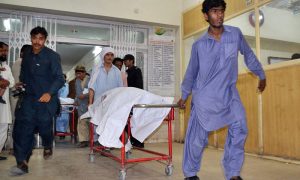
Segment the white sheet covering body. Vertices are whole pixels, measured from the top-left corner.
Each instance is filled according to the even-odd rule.
[[[119,138],[121,134],[127,123],[128,117],[133,105],[138,104],[172,104],[174,97],[162,97],[148,92],[144,90],[131,87],[120,87],[108,91],[104,93],[101,97],[95,100],[94,104],[90,107],[88,112],[80,117],[82,119],[88,117],[92,117],[91,122],[98,126],[95,132],[100,135],[98,140],[103,146],[110,147],[121,148],[123,145]],[[131,130],[132,136],[142,142],[156,129],[158,128],[164,119],[168,114],[171,108],[133,108],[133,114],[131,120]]]
[[[74,103],[74,99],[70,98],[66,98],[60,97],[59,98],[61,105],[66,106],[72,106]]]

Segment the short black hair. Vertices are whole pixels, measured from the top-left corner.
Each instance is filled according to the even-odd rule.
[[[300,59],[300,54],[298,53],[296,53],[292,55],[291,57],[292,61],[294,59]]]
[[[23,58],[25,53],[30,51],[31,49],[31,45],[27,44],[23,45],[21,49],[19,55],[20,53],[20,58]]]
[[[115,59],[114,57],[113,64],[114,64],[119,61],[120,62],[124,63],[123,62],[123,59],[122,59],[118,57],[116,57]]]
[[[217,7],[222,6],[224,9],[225,11],[226,7],[226,2],[223,0],[205,0],[202,5],[202,12],[207,14],[209,10],[215,7]]]
[[[0,48],[3,48],[3,46],[8,46],[6,43],[2,42],[0,42]]]
[[[38,35],[36,34],[41,34],[45,36],[46,39],[48,35],[48,34],[45,28],[43,27],[38,26],[34,28],[33,28],[30,33],[31,36]]]
[[[23,45],[20,51],[21,51],[22,54],[23,52],[31,47],[32,46],[28,44],[24,44],[26,45]]]
[[[135,58],[132,54],[128,54],[126,55],[125,55],[123,59],[125,60],[123,61],[128,60],[133,60],[133,64],[135,62]]]

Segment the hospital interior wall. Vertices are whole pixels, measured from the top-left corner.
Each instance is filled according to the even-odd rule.
[[[92,68],[97,64],[99,63],[99,58],[100,58],[98,54],[96,56],[93,52],[95,51],[95,48],[94,48],[83,56],[78,62],[73,65],[72,69],[68,71],[66,75],[67,75],[69,81],[75,78],[75,69],[77,65],[83,65],[88,73],[91,73]]]
[[[260,4],[259,8],[264,14],[264,24],[260,27],[261,35],[260,41],[261,43],[260,55],[259,59],[263,65],[268,64],[268,56],[283,57],[291,57],[292,54],[300,51],[300,40],[298,34],[298,30],[300,26],[300,21],[298,15],[284,9],[274,8],[271,6],[267,6],[264,4]],[[253,3],[245,6],[245,1],[228,1],[224,24],[239,27],[245,36],[253,51],[256,52],[255,41],[255,29],[249,22],[249,16],[253,11]],[[205,21],[201,12],[201,3],[197,3],[194,1],[185,1],[183,8],[187,10],[183,14],[183,30],[189,31],[191,33],[184,33],[184,42],[191,38],[195,41],[205,30],[208,25]],[[239,58],[239,66],[240,70],[244,70],[245,66],[240,55]],[[191,49],[191,44],[189,45],[184,44],[184,49]],[[187,6],[191,4],[195,5],[188,9]],[[188,62],[187,55],[183,61]],[[264,0],[259,1],[265,3],[270,1]],[[234,5],[234,8],[229,8]]]
[[[294,14],[290,11],[285,10],[283,9],[273,8],[265,5],[260,7],[260,9],[264,15],[264,21],[260,28],[261,34],[261,38],[277,40],[289,42],[300,43],[300,37],[296,36],[299,32],[298,28],[294,28],[300,26],[299,18],[298,14]],[[245,36],[255,37],[255,28],[250,24],[249,19],[250,14],[255,10],[251,10],[228,20],[223,24],[239,27],[242,32]],[[225,11],[225,18],[227,15]]]
[[[300,137],[300,120],[299,122],[300,113],[299,109],[300,103],[300,81],[298,77],[300,76],[300,60],[293,61],[284,62],[280,65],[276,64],[270,65],[266,68],[267,86],[262,98],[263,134],[263,139],[262,143],[263,147],[263,151],[261,155],[269,155],[289,159],[300,160],[300,141],[298,140]],[[247,123],[249,131],[244,151],[258,154],[259,150],[258,133],[258,94],[256,90],[258,81],[256,77],[249,73],[244,73],[239,75],[237,86],[242,101],[246,111],[247,119]],[[217,131],[217,142],[210,142],[210,146],[223,149],[227,132],[226,127]]]
[[[183,12],[185,12],[195,7],[203,2],[205,0],[182,0],[183,5],[182,6]]]
[[[179,99],[181,97],[181,93],[180,86],[182,79],[182,69],[183,63],[182,58],[184,53],[182,52],[183,48],[182,42],[183,44],[182,35],[182,30],[181,26],[177,29],[176,33],[176,37],[175,41],[178,43],[175,43],[175,88],[175,92],[174,103],[176,103]],[[182,114],[178,108],[175,108],[175,112],[174,130],[173,134],[174,136],[174,140],[177,142],[182,142],[183,140],[184,133],[183,132],[184,129],[183,124],[184,122],[182,118],[179,117],[183,115]]]
[[[300,40],[298,35],[298,30],[300,26],[299,16],[296,15],[286,10],[279,9],[273,8],[267,6],[263,6],[259,8],[264,14],[265,19],[263,24],[260,28],[260,47],[261,45],[259,61],[264,65],[268,65],[268,56],[290,58],[293,53],[300,51]],[[227,25],[236,26],[240,28],[246,40],[249,44],[253,51],[256,52],[255,41],[255,30],[249,22],[249,15],[253,10],[250,11],[228,20],[224,23]],[[243,62],[244,60],[242,56],[239,56],[239,68],[241,72],[242,71],[247,68]],[[286,27],[284,28],[278,28],[278,22],[280,22],[280,26]],[[274,18],[274,14],[276,14],[276,18]]]
[[[189,38],[183,40],[183,53],[182,58],[183,56],[182,63],[182,67],[181,67],[183,72],[182,73],[182,80],[184,77],[184,75],[189,62],[191,53],[192,45],[194,43],[194,39],[193,37],[189,37]],[[187,127],[190,114],[191,106],[191,96],[189,96],[186,102],[186,108],[185,110],[181,110],[182,113],[184,113],[183,118],[183,123],[182,141],[185,137],[185,134]]]
[[[165,1],[157,0],[120,0],[116,1],[106,0],[90,0],[86,1],[76,0],[64,0],[66,1],[56,0],[47,1],[39,0],[28,0],[24,1],[16,0],[2,0],[0,3],[2,7],[9,6],[15,6],[28,9],[32,9],[34,8],[43,10],[44,13],[49,10],[53,11],[58,11],[67,13],[76,13],[96,16],[101,17],[113,18],[122,19],[125,21],[133,21],[148,22],[159,24],[164,24],[169,25],[180,26],[181,24],[182,0],[163,0]]]
[[[282,63],[283,64],[290,64],[289,66],[281,67],[275,69],[271,69],[266,71],[267,81],[267,86],[266,90],[263,94],[263,134],[264,150],[264,154],[269,155],[282,157],[290,159],[295,159],[300,160],[300,118],[299,120],[300,114],[299,108],[300,106],[300,60],[291,61]]]

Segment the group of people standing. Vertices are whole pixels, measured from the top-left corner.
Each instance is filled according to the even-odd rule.
[[[7,137],[8,124],[12,123],[11,114],[16,114],[13,131],[13,153],[16,159],[17,165],[11,168],[11,175],[22,175],[28,173],[28,165],[35,143],[35,135],[37,132],[41,136],[44,149],[43,155],[44,159],[49,159],[53,153],[53,119],[57,117],[60,107],[59,96],[66,97],[71,93],[72,81],[68,84],[62,71],[60,55],[45,46],[45,44],[48,34],[45,28],[39,26],[32,29],[30,33],[32,45],[26,46],[26,50],[22,51],[22,60],[14,63],[20,67],[17,68],[18,74],[14,79],[10,68],[5,61],[7,61],[8,47],[4,42],[0,44],[1,69],[0,86],[0,150],[2,150]],[[88,75],[84,66],[76,66],[75,71],[74,87],[75,93],[75,104],[79,117],[88,110],[88,106],[92,104],[104,92],[113,88],[126,86],[131,87],[143,88],[143,79],[141,70],[134,65],[135,57],[130,54],[126,55],[123,59],[115,58],[115,53],[113,49],[109,47],[104,47],[100,55],[101,60],[99,64],[93,68],[91,75]],[[88,145],[89,133],[88,119],[83,120],[78,120],[78,132],[79,146],[84,147]],[[24,94],[20,97],[16,106],[11,113],[10,108],[8,88],[14,87],[18,89],[25,88]],[[68,118],[61,115],[57,118],[57,131],[66,131],[68,122],[62,122]],[[117,66],[120,62],[125,64],[127,68],[125,75]],[[0,160],[6,160],[6,157],[0,155]]]
[[[70,81],[70,83],[74,82],[74,86],[70,84],[70,87],[73,86],[75,90],[75,104],[77,107],[77,111],[79,119],[77,129],[79,142],[78,147],[87,147],[89,143],[89,119],[83,119],[79,120],[81,115],[87,112],[90,105],[105,92],[111,89],[118,87],[134,87],[138,88],[143,89],[143,77],[140,68],[134,66],[135,61],[135,57],[130,54],[125,55],[123,59],[114,57],[115,52],[112,48],[108,47],[104,47],[100,55],[101,62],[95,67],[90,75],[86,72],[86,68],[84,66],[80,65],[75,68],[75,74],[76,76],[74,80]],[[132,143],[134,146],[143,147],[143,143],[137,142],[133,139]],[[127,69],[126,72],[121,71],[124,63]],[[93,138],[96,140],[98,138]]]
[[[223,164],[226,180],[242,180],[240,173],[244,158],[244,145],[248,132],[245,111],[241,102],[236,85],[238,74],[238,52],[244,55],[246,64],[251,71],[259,77],[258,90],[262,93],[266,86],[266,77],[261,65],[238,28],[230,26],[223,25],[226,4],[224,0],[205,0],[202,5],[202,12],[209,25],[208,31],[193,44],[190,61],[181,87],[182,95],[177,103],[180,108],[184,108],[188,95],[193,94],[191,112],[185,141],[182,168],[186,180],[199,180],[197,174],[200,168],[203,151],[208,141],[208,133],[228,125],[228,135],[225,146]],[[13,135],[14,153],[17,165],[10,170],[13,175],[20,175],[28,173],[28,164],[34,144],[34,134],[37,130],[42,138],[44,149],[43,157],[48,160],[52,155],[52,143],[53,139],[52,122],[59,105],[58,93],[65,83],[62,71],[59,54],[44,46],[47,36],[46,30],[40,26],[31,30],[31,45],[28,51],[24,52],[19,79],[16,87],[25,86],[25,93],[15,110],[15,121]],[[115,58],[114,48],[104,47],[100,55],[100,63],[94,67],[89,77],[84,66],[77,66],[75,70],[76,78],[69,83],[69,87],[75,89],[74,96],[79,116],[86,112],[89,106],[106,91],[114,88],[123,86],[143,88],[143,80],[141,70],[134,65],[135,59],[133,55],[128,54],[123,59]],[[3,110],[8,97],[7,88],[13,86],[14,82],[8,66],[4,64],[1,57],[0,97],[0,151],[5,138],[3,132],[7,131],[7,124],[11,123],[8,112]],[[78,135],[81,147],[86,147],[89,137],[88,132],[88,119],[78,121]],[[143,143],[131,139],[132,144],[139,147],[144,147]],[[120,71],[124,62],[127,69],[125,74]],[[0,44],[1,56],[4,44]]]

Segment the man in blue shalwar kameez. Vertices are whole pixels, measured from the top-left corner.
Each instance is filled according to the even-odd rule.
[[[197,172],[200,170],[200,165],[203,151],[207,144],[209,131],[210,132],[228,125],[228,133],[224,153],[223,164],[226,180],[241,180],[240,173],[243,164],[244,156],[244,146],[248,131],[247,128],[245,111],[240,99],[236,85],[238,74],[238,52],[244,55],[246,66],[260,79],[258,88],[261,93],[266,85],[265,74],[260,63],[245,40],[240,30],[235,27],[223,25],[224,15],[226,4],[223,0],[204,0],[202,11],[206,20],[210,25],[207,32],[193,44],[190,61],[182,84],[182,96],[178,103],[181,108],[185,108],[185,101],[192,92],[192,104],[190,117],[186,135],[182,168],[186,180],[198,180]]]
[[[17,165],[11,169],[11,175],[15,176],[18,175],[22,175],[28,172],[28,164],[34,144],[34,133],[37,131],[42,138],[42,142],[44,147],[44,154],[43,152],[44,159],[49,159],[52,155],[53,133],[53,119],[58,111],[59,105],[58,92],[64,83],[64,79],[59,54],[50,49],[45,46],[46,39],[48,34],[45,28],[39,26],[32,29],[30,33],[32,45],[30,49],[24,53],[23,59],[21,64],[20,81],[18,85],[22,84],[25,88],[25,95],[23,95],[22,100],[16,108],[15,113],[15,120],[13,136],[14,155],[16,159]]]

